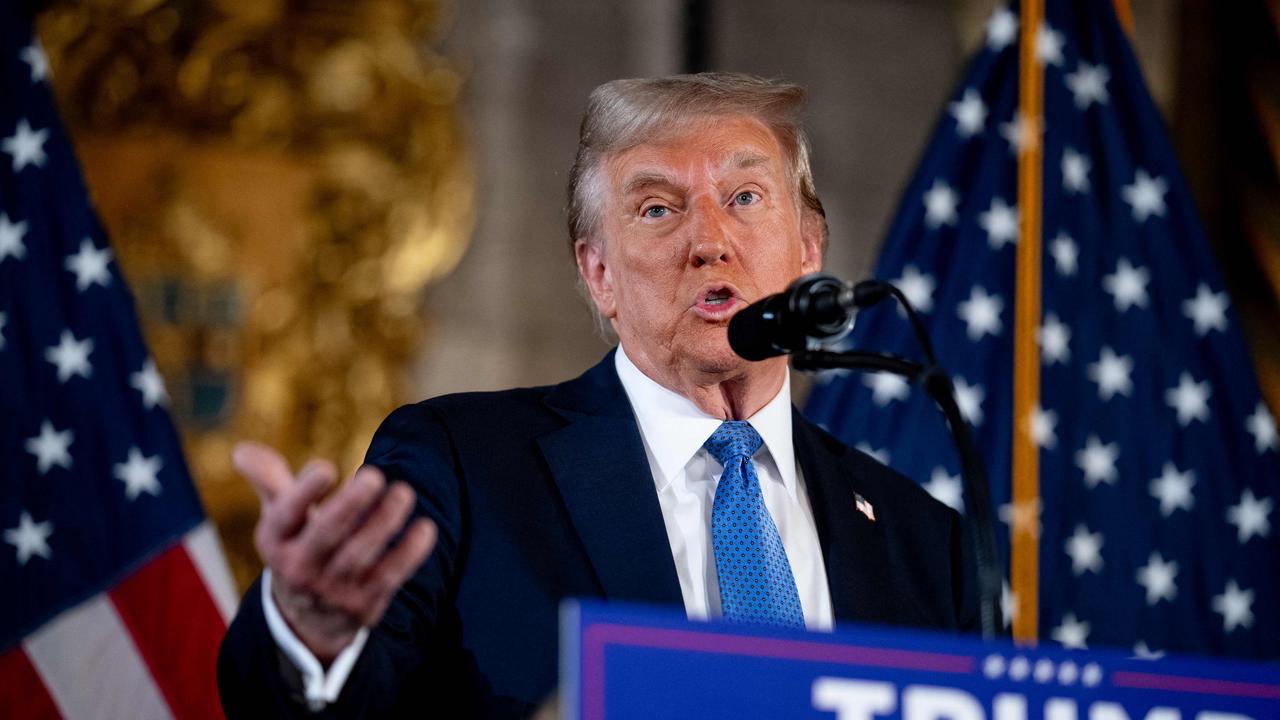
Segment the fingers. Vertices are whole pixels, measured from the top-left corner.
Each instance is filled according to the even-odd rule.
[[[246,477],[264,504],[286,491],[293,485],[293,474],[286,460],[274,449],[261,443],[250,441],[243,441],[236,444],[232,453],[233,464],[240,473]]]
[[[337,469],[331,462],[316,459],[309,461],[289,488],[277,494],[273,502],[264,502],[262,522],[265,532],[272,537],[283,539],[291,537],[299,531],[307,520],[308,511],[318,501],[337,478]]]
[[[399,588],[422,564],[435,546],[438,532],[435,524],[424,518],[419,518],[411,524],[401,539],[374,567],[365,580],[366,603],[367,611],[363,619],[364,626],[372,626],[379,621],[391,599]]]
[[[391,537],[402,528],[413,507],[414,494],[405,483],[395,483],[382,497],[357,531],[341,544],[325,569],[326,580],[334,582],[362,576],[383,554]]]
[[[348,540],[380,497],[385,486],[385,479],[380,470],[373,466],[364,466],[331,497],[319,505],[306,520],[306,524],[299,538],[302,552],[315,563],[316,570],[324,565],[338,546]]]

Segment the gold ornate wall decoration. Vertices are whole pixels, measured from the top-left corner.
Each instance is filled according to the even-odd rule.
[[[239,438],[254,438],[278,446],[297,465],[313,454],[333,459],[347,472],[358,464],[376,425],[394,406],[405,401],[406,364],[421,351],[424,286],[452,271],[465,249],[472,221],[473,187],[458,106],[461,76],[431,45],[445,20],[440,2],[429,0],[70,0],[49,3],[37,26],[53,67],[55,89],[92,193],[135,294],[150,345],[168,385],[193,475],[224,541],[242,587],[259,568],[249,533],[257,514],[257,499],[229,465],[230,446]]]

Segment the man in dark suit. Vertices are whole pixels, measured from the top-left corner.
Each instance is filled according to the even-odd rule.
[[[729,349],[725,329],[734,312],[820,267],[827,229],[809,170],[807,142],[797,120],[804,99],[800,88],[739,75],[708,75],[610,82],[592,93],[570,182],[570,236],[581,279],[599,316],[619,338],[619,348],[579,378],[556,386],[443,397],[398,409],[374,436],[365,467],[326,500],[321,498],[337,474],[328,463],[312,462],[295,476],[277,453],[252,443],[238,446],[235,461],[260,494],[264,509],[254,537],[268,569],[247,596],[225,639],[218,667],[223,703],[229,716],[315,712],[340,716],[527,716],[555,689],[557,605],[570,596],[683,605],[689,616],[826,628],[839,619],[967,630],[974,622],[973,586],[958,515],[872,459],[844,446],[793,412],[785,357],[748,364]]]

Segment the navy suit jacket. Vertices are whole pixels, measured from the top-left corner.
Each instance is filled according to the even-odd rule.
[[[366,461],[382,468],[389,478],[407,481],[418,493],[417,512],[434,520],[440,531],[436,550],[396,597],[381,623],[374,629],[339,698],[323,712],[334,717],[430,716],[523,717],[545,701],[557,685],[558,604],[567,597],[593,597],[682,607],[682,595],[643,442],[629,402],[617,376],[611,354],[580,377],[556,386],[445,396],[398,409],[385,420],[372,441]],[[836,620],[972,630],[977,620],[972,566],[959,515],[869,456],[848,448],[795,412],[793,436],[821,544]],[[218,667],[221,696],[228,717],[304,715],[296,673],[273,642],[262,613],[258,583],[250,589],[223,642]],[[873,504],[875,521],[855,509],[855,492]]]

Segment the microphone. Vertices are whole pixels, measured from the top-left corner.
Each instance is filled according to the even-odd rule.
[[[882,283],[870,281],[851,287],[833,276],[822,274],[808,274],[797,279],[783,292],[764,298],[735,313],[728,326],[728,338],[731,348],[744,359],[755,361],[806,349],[810,339],[823,340],[838,336],[849,328],[858,309],[878,302],[889,294]]]

